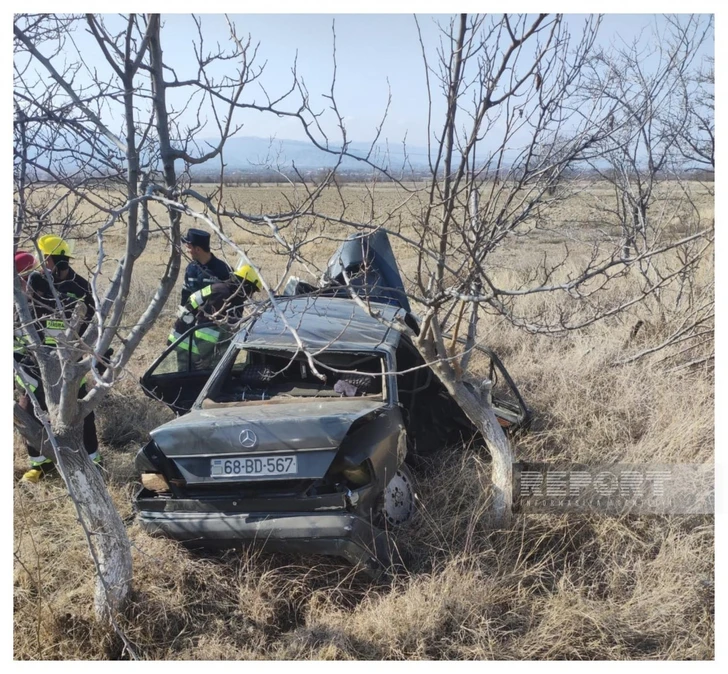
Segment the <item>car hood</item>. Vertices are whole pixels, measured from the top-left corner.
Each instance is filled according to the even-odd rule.
[[[189,413],[153,430],[151,434],[157,446],[168,458],[203,456],[252,454],[260,452],[302,451],[315,449],[330,450],[338,447],[352,424],[358,419],[386,406],[386,402],[369,399],[326,399],[285,403],[278,402],[209,409],[194,409]]]

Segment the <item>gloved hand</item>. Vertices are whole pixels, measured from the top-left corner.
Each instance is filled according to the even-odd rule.
[[[191,326],[194,322],[194,315],[184,306],[180,305],[177,312],[176,317],[181,320],[187,325]]]

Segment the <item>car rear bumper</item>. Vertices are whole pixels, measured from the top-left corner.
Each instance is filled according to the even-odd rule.
[[[387,563],[390,558],[388,541],[385,532],[374,527],[364,518],[349,512],[287,512],[265,513],[165,511],[139,509],[139,518],[143,528],[149,533],[167,536],[189,545],[204,547],[225,547],[248,543],[270,551],[329,555],[342,557],[354,565],[361,564],[371,569]]]

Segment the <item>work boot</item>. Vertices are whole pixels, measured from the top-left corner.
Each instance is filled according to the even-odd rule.
[[[30,468],[21,478],[21,482],[35,484],[45,477],[49,474],[55,471],[55,465],[49,458],[47,460]]]

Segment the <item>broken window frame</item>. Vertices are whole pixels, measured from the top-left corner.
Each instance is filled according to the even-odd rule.
[[[213,405],[222,404],[214,400],[229,376],[241,351],[245,351],[276,354],[289,354],[291,362],[301,359],[301,354],[280,346],[271,345],[268,349],[256,345],[249,348],[244,343],[232,344],[228,351],[221,359],[197,398],[192,407],[199,408],[206,402]],[[326,349],[319,352],[313,359],[321,369],[337,372],[345,371],[320,363],[318,358],[322,353],[326,355],[345,355],[375,358],[380,360],[381,393],[367,394],[352,397],[352,399],[375,396],[379,400],[390,405],[398,405],[398,398],[395,377],[392,373],[395,369],[393,354],[387,349],[375,349],[369,350],[338,348]],[[346,396],[288,396],[279,399],[306,401],[338,400]],[[239,405],[274,401],[278,396],[274,395],[264,400],[242,400],[236,401]]]

